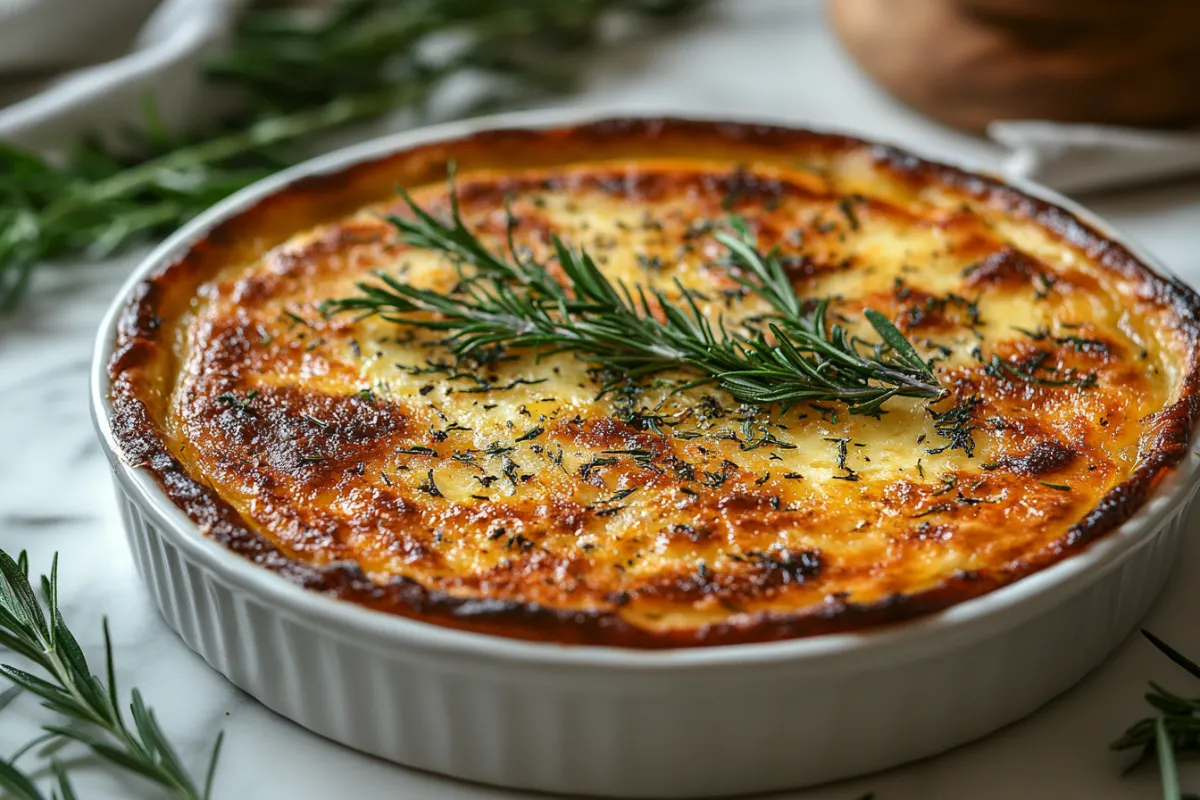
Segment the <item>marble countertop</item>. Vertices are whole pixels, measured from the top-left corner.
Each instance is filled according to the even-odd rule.
[[[135,258],[40,271],[29,300],[16,315],[0,322],[0,546],[9,551],[29,549],[34,569],[47,569],[53,552],[59,551],[62,611],[92,658],[101,658],[101,618],[110,620],[120,682],[141,687],[186,761],[198,769],[217,731],[225,730],[226,742],[214,792],[217,798],[437,798],[521,797],[526,795],[456,782],[364,756],[311,734],[260,706],[194,655],[162,622],[134,572],[122,535],[105,463],[88,419],[87,376],[94,332],[106,306]],[[939,153],[995,164],[999,155],[992,145],[937,126],[889,99],[858,74],[824,29],[816,0],[726,0],[695,24],[611,51],[591,64],[586,91],[571,100],[570,105],[772,115],[818,126],[845,129]],[[1079,685],[1032,716],[979,742],[926,761],[841,784],[776,795],[806,800],[846,800],[872,791],[879,800],[930,798],[1160,798],[1154,769],[1122,777],[1127,757],[1108,752],[1107,744],[1147,710],[1140,696],[1148,678],[1186,689],[1186,676],[1135,635]],[[1090,207],[1136,237],[1185,279],[1200,285],[1200,180],[1083,199]],[[1168,585],[1145,625],[1186,652],[1200,653],[1195,610],[1200,604],[1200,542],[1188,537]],[[82,798],[149,798],[159,796],[142,781],[112,777],[83,758],[75,773]],[[47,716],[25,695],[0,711],[0,754],[9,754],[33,735]],[[1183,766],[1184,786],[1200,787],[1200,767]]]

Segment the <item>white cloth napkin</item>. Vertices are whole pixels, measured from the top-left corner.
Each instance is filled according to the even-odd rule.
[[[152,97],[166,126],[177,131],[201,120],[212,108],[211,93],[203,93],[199,63],[225,40],[238,12],[249,0],[0,0],[0,103],[21,97],[0,109],[0,140],[27,147],[44,148],[67,143],[84,131],[110,133],[141,122],[145,98]]]
[[[1004,166],[1006,174],[1029,178],[1067,193],[1078,193],[1125,187],[1145,183],[1179,178],[1200,173],[1200,132],[1171,132],[1098,125],[1064,124],[1033,120],[992,122],[988,129],[989,136],[1009,150]]]

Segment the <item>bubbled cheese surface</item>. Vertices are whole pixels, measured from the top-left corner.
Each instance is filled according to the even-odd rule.
[[[673,391],[696,375],[683,370],[602,394],[602,379],[572,355],[500,350],[481,364],[456,362],[434,332],[346,314],[323,318],[320,302],[352,294],[378,270],[416,285],[451,291],[460,276],[444,256],[407,247],[383,215],[407,213],[398,199],[301,232],[250,263],[230,263],[205,283],[175,329],[177,369],[165,425],[174,454],[289,559],[316,566],[353,561],[378,586],[401,577],[442,595],[563,611],[603,612],[645,631],[677,631],[919,595],[965,577],[998,583],[1056,549],[1073,525],[1134,470],[1148,419],[1175,397],[1182,361],[1168,311],[1138,292],[1138,277],[1107,270],[1039,226],[940,188],[881,183],[867,162],[846,158],[834,171],[715,161],[631,160],[512,172],[473,170],[457,178],[463,218],[485,242],[503,247],[507,204],[516,218],[515,241],[554,271],[550,233],[588,250],[610,278],[679,295],[678,280],[711,318],[734,328],[766,307],[741,291],[714,236],[734,213],[747,220],[763,251],[777,246],[801,298],[830,298],[831,315],[870,342],[878,338],[861,320],[864,307],[888,314],[933,366],[952,396],[937,402],[894,398],[879,418],[851,415],[841,402],[783,408],[744,406],[713,386]],[[445,213],[445,185],[416,188],[417,202]]]

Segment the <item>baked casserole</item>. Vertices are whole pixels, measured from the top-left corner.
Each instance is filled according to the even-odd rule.
[[[1131,516],[1187,449],[1197,413],[1197,296],[1069,213],[997,181],[848,137],[749,125],[635,119],[540,131],[494,131],[413,149],[329,175],[305,178],[220,225],[139,287],[122,318],[110,368],[113,429],[128,462],[150,471],[208,538],[308,589],[378,610],[466,630],[548,642],[653,648],[733,644],[856,630],[946,609],[1069,557]],[[438,221],[452,220],[451,195],[463,224],[480,243],[566,281],[555,239],[588,256],[610,282],[648,300],[644,313],[661,319],[665,306],[693,309],[716,331],[759,331],[771,348],[770,306],[753,290],[727,242],[732,230],[783,271],[804,314],[818,307],[863,357],[889,350],[868,315],[881,313],[915,350],[939,389],[929,397],[899,392],[868,408],[848,400],[748,402],[687,365],[630,377],[554,347],[490,347],[462,358],[436,326],[404,324],[389,314],[329,313],[329,306],[385,279],[455,298],[478,277],[471,263],[406,239],[397,223],[422,208]]]

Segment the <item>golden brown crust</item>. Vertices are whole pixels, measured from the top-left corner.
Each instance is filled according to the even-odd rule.
[[[176,262],[142,283],[125,311],[111,365],[112,427],[128,461],[152,470],[167,493],[214,540],[306,587],[388,612],[469,630],[570,643],[665,647],[763,641],[878,625],[948,607],[1055,563],[1131,517],[1186,449],[1197,414],[1197,297],[1072,215],[992,180],[848,138],[776,128],[663,120],[618,120],[552,131],[497,131],[401,153],[333,175],[304,179],[217,227]],[[504,197],[516,196],[519,241],[538,251],[551,231],[566,231],[595,253],[611,250],[615,270],[636,246],[647,280],[659,280],[657,251],[699,265],[679,273],[718,308],[740,309],[735,280],[712,265],[720,250],[693,222],[735,211],[753,222],[764,245],[779,243],[798,292],[835,295],[835,309],[852,317],[867,306],[887,312],[928,355],[950,350],[937,369],[976,429],[974,453],[948,448],[932,416],[915,402],[876,422],[818,407],[756,416],[709,392],[591,400],[553,398],[539,397],[531,380],[558,380],[562,374],[523,360],[480,369],[473,379],[435,371],[421,381],[385,362],[411,353],[387,326],[311,314],[317,302],[374,267],[394,268],[408,257],[386,224],[358,209],[395,209],[391,185],[421,186],[440,180],[451,155],[460,165],[463,212],[481,235],[500,236]],[[613,208],[653,213],[631,238],[578,226]],[[920,232],[926,250],[902,253],[887,245],[889,232]],[[519,408],[520,427],[494,428],[506,407]],[[906,462],[878,442],[905,435]],[[1038,372],[1041,383],[1017,379],[1011,368]],[[416,279],[438,282],[437,268],[419,267]],[[445,196],[433,186],[420,195],[436,206]],[[388,389],[361,393],[382,375]],[[1108,314],[1106,296],[1129,313]]]

